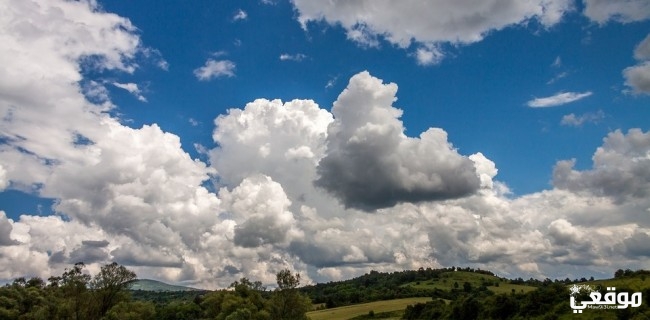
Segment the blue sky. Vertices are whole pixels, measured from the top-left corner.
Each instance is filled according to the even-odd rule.
[[[635,47],[647,34],[648,22],[596,24],[580,14],[579,4],[556,25],[546,28],[534,20],[497,31],[489,31],[481,42],[466,45],[442,43],[446,57],[437,65],[421,67],[413,56],[414,43],[407,49],[399,48],[380,37],[378,47],[367,47],[346,39],[343,27],[318,22],[310,23],[305,31],[296,20],[296,8],[286,1],[268,5],[254,1],[243,3],[224,1],[180,8],[176,3],[144,2],[135,4],[118,2],[101,3],[104,9],[129,18],[139,29],[143,42],[159,50],[171,67],[165,72],[153,67],[121,80],[147,85],[149,103],[140,103],[114,88],[116,102],[122,112],[136,124],[158,123],[163,129],[180,135],[186,150],[196,157],[193,142],[211,146],[211,121],[231,107],[240,107],[257,98],[290,100],[297,98],[313,99],[321,106],[329,109],[352,75],[364,70],[385,81],[399,84],[397,106],[405,110],[403,118],[408,135],[415,136],[430,127],[444,128],[450,135],[454,145],[466,155],[481,151],[500,165],[499,179],[507,183],[517,195],[550,188],[550,169],[558,159],[579,158],[578,166],[587,167],[592,153],[610,129],[642,127],[650,115],[643,105],[649,103],[645,96],[626,94],[622,70],[636,64],[632,53]],[[192,71],[210,59],[232,61],[235,65],[234,76],[198,82]],[[530,99],[552,96],[562,92],[593,92],[591,97],[554,108],[536,110],[526,106]],[[577,127],[561,125],[562,115],[604,112],[604,119]],[[297,61],[279,59],[284,54],[304,57]],[[240,10],[246,13],[246,19],[234,20]],[[189,118],[199,121],[200,126],[192,127]]]
[[[46,275],[84,258],[92,267],[113,260],[134,268],[142,276],[219,288],[243,275],[271,283],[275,270],[286,266],[306,274],[307,281],[325,281],[358,275],[373,269],[386,271],[423,266],[473,265],[515,276],[555,277],[605,275],[620,266],[649,267],[650,247],[642,244],[650,235],[649,207],[650,101],[650,5],[645,1],[551,1],[505,2],[405,1],[397,5],[387,1],[200,1],[191,4],[173,1],[87,1],[73,2],[35,0],[5,2],[2,35],[10,44],[0,52],[5,69],[0,74],[0,191],[0,228],[7,235],[0,238],[2,280],[23,274]],[[39,257],[29,262],[2,259],[25,253]],[[57,224],[56,233],[44,227]]]

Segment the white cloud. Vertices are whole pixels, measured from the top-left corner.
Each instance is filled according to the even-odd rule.
[[[7,177],[7,173],[3,166],[0,163],[0,192],[4,191],[9,185],[9,181]]]
[[[415,55],[418,65],[428,66],[437,64],[441,62],[445,55],[437,48],[432,44],[422,46],[416,50]]]
[[[640,42],[635,49],[634,56],[641,63],[623,70],[623,75],[626,80],[625,85],[631,88],[633,93],[641,93],[650,94],[650,34],[645,39]]]
[[[626,0],[622,1],[618,0],[584,0],[585,5],[584,14],[586,16],[593,21],[603,24],[611,20],[626,23],[644,20],[650,18],[650,3],[645,0]]]
[[[233,21],[246,20],[248,16],[248,14],[244,11],[241,9],[239,9],[234,15],[232,19]]]
[[[408,202],[446,199],[464,196],[473,192],[479,187],[479,180],[471,160],[458,154],[447,140],[447,132],[438,128],[430,128],[418,138],[409,138],[404,135],[404,128],[399,118],[402,114],[402,110],[394,108],[392,104],[396,99],[397,85],[392,83],[384,85],[381,80],[373,77],[366,71],[352,77],[347,88],[340,94],[332,109],[335,120],[328,128],[327,149],[325,157],[320,160],[318,167],[319,178],[315,183],[338,198],[347,207],[369,210],[392,206],[399,202]],[[420,159],[428,159],[425,163]]]
[[[645,133],[638,129],[630,129],[626,135],[619,130],[610,133],[604,140],[603,146],[598,149],[593,157],[594,166],[592,170],[580,172],[573,169],[576,160],[558,161],[553,174],[553,182],[556,187],[578,192],[587,191],[600,196],[609,196],[620,202],[629,198],[647,197],[650,193],[650,133]]]
[[[527,102],[528,107],[536,108],[553,107],[562,105],[577,101],[592,95],[592,92],[588,91],[583,93],[571,92],[562,92],[552,96],[541,98],[536,98]]]
[[[595,112],[588,112],[581,115],[576,115],[573,113],[563,116],[561,120],[561,124],[567,126],[580,126],[586,123],[597,123],[605,118],[605,113],[601,110]]]
[[[205,65],[201,67],[194,70],[194,74],[199,80],[203,81],[207,81],[215,78],[222,77],[231,77],[235,76],[234,69],[235,71],[236,65],[232,61],[228,60],[218,60],[208,59],[205,64]]]
[[[123,89],[134,95],[138,100],[143,102],[147,102],[147,100],[142,94],[142,93],[137,84],[133,83],[123,83],[113,82],[112,84],[116,87]]]
[[[650,60],[650,34],[649,34],[637,45],[635,49],[634,54],[635,59],[643,61],[644,60]]]
[[[472,43],[482,40],[489,32],[524,23],[533,19],[540,21],[547,28],[559,22],[564,14],[572,9],[572,0],[542,0],[528,1],[524,3],[495,0],[477,2],[447,0],[434,2],[423,0],[412,0],[396,2],[384,0],[367,0],[351,2],[339,1],[291,0],[299,13],[298,20],[305,30],[310,22],[323,20],[332,25],[340,25],[347,31],[347,38],[363,46],[375,47],[379,45],[379,37],[402,48],[407,48],[414,42],[421,44],[435,44],[443,42],[456,43]],[[426,49],[415,55],[424,54],[432,51]]]
[[[556,67],[557,68],[562,66],[562,61],[560,56],[557,56],[553,63],[551,65],[552,67]]]
[[[353,277],[373,270],[386,271],[455,265],[469,265],[498,271],[505,276],[565,277],[576,271],[609,275],[616,268],[641,268],[650,262],[644,254],[650,222],[644,215],[650,207],[648,174],[649,133],[638,130],[611,133],[595,152],[593,169],[579,171],[570,162],[557,162],[553,189],[513,198],[504,194],[508,187],[496,180],[497,166],[480,152],[464,158],[453,148],[443,129],[430,129],[416,138],[405,137],[400,110],[393,106],[397,85],[386,84],[366,73],[355,75],[330,112],[310,100],[283,101],[259,99],[216,118],[213,136],[217,146],[209,152],[210,166],[189,156],[181,147],[180,138],[153,124],[135,128],[126,127],[108,113],[113,106],[101,82],[81,76],[80,59],[87,54],[97,55],[97,69],[113,68],[132,73],[136,65],[129,59],[140,49],[134,27],[118,16],[100,12],[90,2],[38,1],[24,0],[0,3],[0,34],[7,46],[0,46],[0,60],[6,62],[0,78],[0,129],[7,138],[0,146],[0,182],[4,188],[27,190],[39,196],[55,199],[57,216],[24,215],[12,220],[0,212],[0,279],[59,274],[76,259],[90,260],[89,269],[95,273],[102,263],[115,260],[133,269],[141,277],[187,282],[205,288],[224,287],[243,276],[272,285],[276,271],[287,267],[302,273],[307,281]],[[384,205],[373,214],[343,207],[338,199],[314,186],[314,180],[341,178],[343,187],[351,189],[355,180],[372,187],[372,179],[396,179],[403,194],[431,185],[437,176],[446,186],[467,174],[474,191],[451,199],[398,198],[395,205]],[[374,175],[357,170],[338,170],[332,162],[348,167],[378,169]],[[217,195],[203,186],[218,174]]]
[[[279,59],[283,61],[291,60],[292,61],[301,61],[307,58],[307,56],[306,55],[301,53],[295,54],[292,55],[292,54],[285,53],[280,55]]]

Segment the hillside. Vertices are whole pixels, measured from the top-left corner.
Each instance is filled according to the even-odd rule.
[[[129,284],[129,290],[140,290],[144,291],[165,292],[190,291],[202,291],[204,290],[188,287],[175,285],[171,285],[166,283],[154,280],[148,279],[137,279]]]

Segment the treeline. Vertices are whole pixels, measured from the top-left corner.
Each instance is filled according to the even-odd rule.
[[[77,263],[70,269],[66,269],[62,275],[50,277],[47,283],[40,278],[36,277],[29,279],[21,278],[15,279],[12,283],[0,288],[0,319],[123,319],[122,314],[129,312],[137,312],[145,317],[154,312],[153,307],[143,303],[131,302],[130,297],[126,288],[129,282],[136,278],[135,273],[115,263],[103,266],[98,274],[92,276],[84,272],[85,264]]]
[[[456,296],[452,299],[439,299],[435,297],[433,301],[425,303],[420,303],[407,307],[401,319],[449,319],[458,320],[481,319],[557,319],[571,315],[569,287],[562,281],[551,281],[547,279],[540,282],[540,286],[535,290],[525,293],[514,292],[507,294],[496,294],[490,291],[477,288],[468,290],[456,290]],[[643,301],[641,307],[611,310],[590,310],[595,318],[606,319],[650,319],[650,288],[645,288],[642,292]],[[633,293],[637,291],[627,288],[618,286],[615,291]],[[589,299],[588,294],[583,292],[580,299]],[[606,293],[605,288],[598,288],[602,296]]]
[[[115,263],[103,266],[98,274],[92,276],[84,272],[85,264],[77,263],[60,276],[50,277],[47,282],[37,277],[29,279],[19,278],[0,288],[0,319],[5,320],[21,319],[124,320],[149,320],[158,319],[165,320],[188,319],[253,319],[257,320],[276,319],[300,320],[307,319],[305,313],[311,310],[311,300],[296,289],[300,283],[300,275],[283,270],[276,274],[277,289],[269,292],[258,282],[252,282],[245,278],[233,283],[228,290],[193,293],[193,298],[187,299],[187,295],[171,295],[162,301],[133,299],[127,284],[136,279],[135,273]],[[153,293],[153,297],[162,295]]]
[[[442,276],[442,274],[454,271],[463,271],[495,276],[492,272],[480,269],[455,267],[434,269],[430,268],[420,268],[416,270],[408,270],[390,273],[374,271],[353,279],[342,281],[323,283],[304,287],[299,290],[311,297],[313,304],[324,304],[324,308],[330,308],[360,303],[403,298],[432,296],[447,299],[454,299],[455,293],[437,289],[423,289],[402,285],[406,283],[436,279]]]

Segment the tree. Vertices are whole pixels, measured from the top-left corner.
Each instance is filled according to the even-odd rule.
[[[271,298],[271,313],[272,319],[297,320],[307,319],[306,314],[311,308],[311,302],[309,298],[300,293],[297,289],[300,282],[300,274],[293,275],[290,270],[286,269],[276,273],[276,280],[278,287],[274,292]]]
[[[105,316],[109,309],[121,301],[126,300],[128,294],[126,290],[129,283],[136,279],[136,274],[123,266],[113,263],[103,266],[100,271],[92,280],[90,284],[94,295],[98,304],[99,317]]]
[[[82,262],[79,262],[74,265],[72,269],[66,269],[60,278],[60,287],[65,303],[61,307],[62,311],[66,318],[69,317],[73,319],[84,319],[88,317],[90,307],[89,302],[90,302],[88,290],[88,286],[91,276],[82,272],[86,265]]]

